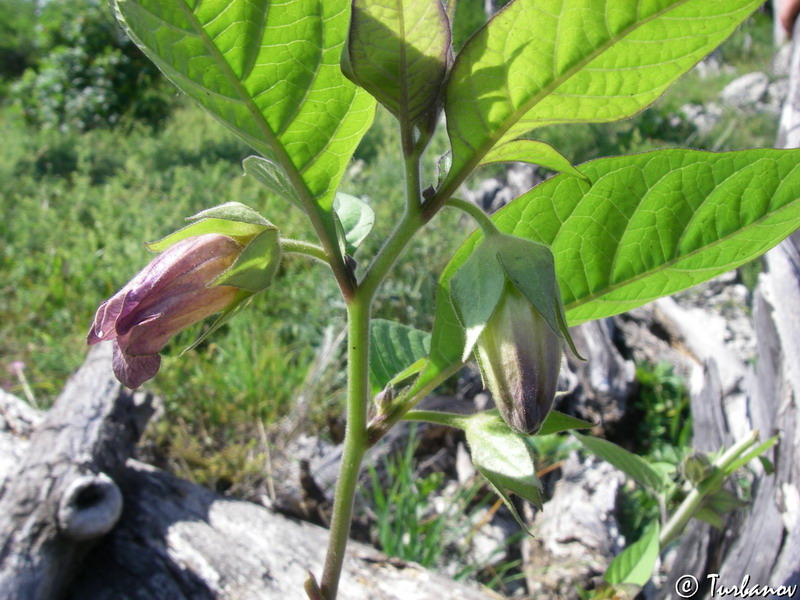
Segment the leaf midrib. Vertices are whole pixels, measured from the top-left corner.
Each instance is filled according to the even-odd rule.
[[[509,116],[503,124],[487,137],[486,141],[478,147],[471,158],[466,161],[453,178],[448,176],[448,182],[441,188],[445,198],[449,198],[478,164],[485,155],[500,141],[507,131],[522,119],[522,117],[577,73],[586,65],[602,54],[619,41],[623,39],[639,28],[669,12],[693,0],[682,0],[642,20],[627,28],[619,35],[610,39],[565,72],[562,77],[553,79],[551,83],[543,88]],[[560,23],[564,15],[558,18]],[[455,71],[457,64],[452,67]],[[460,60],[460,55],[456,60]]]
[[[248,111],[278,160],[292,181],[309,213],[316,213],[318,208],[311,192],[278,138],[269,125],[258,107],[220,51],[216,46],[194,13],[184,0],[175,0],[180,10],[191,24],[195,33],[202,42],[211,57],[233,88]],[[264,23],[262,23],[259,32],[263,38]]]

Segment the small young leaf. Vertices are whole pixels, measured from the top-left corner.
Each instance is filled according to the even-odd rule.
[[[371,351],[370,356],[370,380],[374,391],[383,389],[396,375],[429,353],[430,341],[430,334],[395,322],[381,319],[373,319],[370,324]]]
[[[374,212],[370,206],[359,198],[346,194],[338,192],[334,202],[334,210],[340,222],[344,236],[346,252],[352,255],[358,247],[369,234],[374,224],[375,216]]]
[[[253,177],[275,194],[287,200],[301,210],[303,210],[302,204],[294,187],[285,171],[281,166],[270,160],[259,156],[250,156],[244,159],[243,164],[245,174]]]
[[[543,423],[541,428],[536,435],[539,436],[546,435],[568,431],[574,429],[588,429],[594,427],[594,424],[551,409]]]
[[[342,58],[342,69],[347,77],[368,91],[391,112],[405,123],[414,124],[436,105],[449,62],[450,52],[450,29],[446,13],[440,0],[354,0],[349,37]]]
[[[646,460],[611,442],[592,436],[585,436],[572,431],[572,434],[587,450],[621,470],[637,482],[657,491],[663,489],[665,482],[659,473],[650,467]]]
[[[722,515],[740,508],[747,506],[747,502],[739,498],[729,490],[723,488],[710,495],[703,499],[702,507],[715,513],[715,514]]]
[[[660,529],[657,519],[647,527],[639,540],[625,548],[620,554],[613,559],[604,576],[605,581],[613,585],[624,584],[631,584],[642,587],[649,581],[659,555],[659,537]]]
[[[700,507],[692,516],[697,519],[707,523],[717,529],[722,531],[724,528],[724,521],[721,516],[708,508]]]
[[[464,427],[474,465],[488,480],[506,502],[510,504],[509,492],[516,494],[540,508],[542,507],[541,482],[537,479],[533,456],[530,447],[523,436],[514,432],[505,424],[497,411],[493,410],[472,415],[464,419]]]
[[[548,169],[573,175],[585,179],[582,173],[575,168],[567,158],[547,143],[535,140],[513,140],[498,146],[496,146],[484,156],[479,164],[486,164],[502,162],[523,162],[535,164]]]

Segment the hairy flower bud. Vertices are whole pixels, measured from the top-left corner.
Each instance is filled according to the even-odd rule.
[[[236,301],[240,288],[228,285],[211,285],[218,277],[232,266],[243,250],[243,246],[231,237],[214,233],[185,238],[168,247],[116,294],[99,307],[87,338],[89,345],[114,340],[113,370],[120,382],[133,389],[155,376],[160,366],[159,353],[171,337],[190,325],[224,309]]]
[[[552,405],[556,393],[562,353],[562,339],[548,324],[540,313],[522,293],[511,284],[507,284],[500,301],[477,341],[475,348],[484,383],[490,390],[501,415],[508,426],[517,433],[534,434],[539,430]]]

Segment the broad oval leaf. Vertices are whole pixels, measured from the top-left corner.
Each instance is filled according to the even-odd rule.
[[[554,253],[559,283],[569,325],[611,316],[693,286],[753,259],[775,245],[800,226],[800,150],[753,150],[719,153],[669,149],[629,156],[598,159],[579,166],[592,183],[566,175],[556,176],[509,203],[492,217],[500,231],[546,244]],[[472,253],[482,236],[477,232],[458,250],[442,274],[438,285],[430,361],[415,387],[422,385],[459,360],[464,346],[464,331],[452,306],[448,282]]]
[[[374,100],[342,76],[339,61],[348,26],[350,2],[346,0],[300,0],[280,3],[264,1],[230,0],[223,2],[188,0],[113,0],[119,21],[133,40],[175,84],[260,153],[279,164],[298,191],[321,213],[331,234],[333,230],[331,211],[335,189],[357,144],[373,119]]]
[[[440,0],[354,0],[350,31],[342,62],[342,69],[349,78],[368,91],[403,123],[413,124],[436,106],[451,54],[451,34],[446,12]]]
[[[456,58],[447,86],[445,109],[454,157],[450,183],[455,187],[490,149],[544,125],[571,122],[604,122],[618,120],[639,112],[661,95],[673,82],[722,42],[764,0],[654,0],[647,2],[621,2],[617,0],[518,0],[511,2],[471,38]]]

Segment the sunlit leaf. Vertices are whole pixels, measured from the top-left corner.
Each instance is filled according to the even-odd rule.
[[[113,0],[119,21],[133,40],[176,85],[260,153],[281,168],[314,220],[332,237],[334,233],[332,205],[336,188],[352,153],[374,117],[374,101],[341,75],[339,61],[348,26],[350,2],[346,0],[277,2],[165,0]]]
[[[491,149],[547,124],[574,122],[606,122],[628,117],[647,107],[677,79],[724,40],[763,0],[655,0],[648,2],[620,2],[616,0],[518,0],[510,3],[470,39],[457,57],[447,84],[445,109],[454,156],[450,182],[455,186]]]
[[[703,282],[753,259],[775,245],[800,226],[800,150],[749,150],[725,153],[715,153],[670,149],[635,155],[599,159],[579,166],[592,183],[568,175],[555,176],[507,205],[492,217],[500,231],[549,245],[554,254],[559,283],[569,325],[611,316]],[[473,234],[454,256],[442,274],[438,284],[430,360],[416,385],[420,386],[461,359],[465,333],[452,306],[449,281],[472,253],[481,238],[480,234]]]

